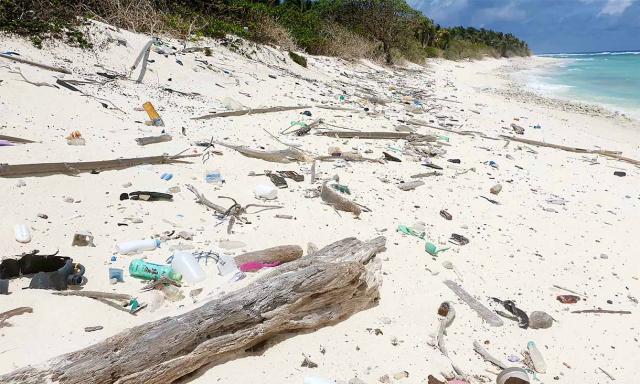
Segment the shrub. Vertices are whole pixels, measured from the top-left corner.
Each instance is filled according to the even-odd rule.
[[[303,56],[297,54],[291,51],[289,51],[288,54],[291,59],[296,63],[301,66],[306,68],[307,66],[307,59]]]

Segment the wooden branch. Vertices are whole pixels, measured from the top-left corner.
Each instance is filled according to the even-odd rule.
[[[640,165],[640,160],[638,160],[622,156],[620,151],[603,150],[593,149],[587,149],[575,147],[571,147],[562,145],[547,143],[539,141],[528,139],[504,135],[500,135],[500,137],[505,139],[541,147],[553,148],[575,153],[596,154],[615,159],[635,165]]]
[[[251,149],[243,146],[239,146],[231,145],[219,142],[216,142],[216,144],[235,150],[247,157],[256,158],[270,162],[285,163],[289,163],[293,161],[300,161],[307,162],[311,160],[309,156],[306,155],[301,151],[292,147],[284,150],[272,151],[263,151]]]
[[[0,313],[0,328],[1,328],[8,325],[5,321],[10,318],[16,316],[21,315],[25,313],[32,313],[33,309],[30,307],[19,307],[14,309]]]
[[[62,68],[39,63],[18,57],[11,55],[0,53],[0,57],[17,62],[34,66],[52,71],[58,72],[66,74],[72,74],[69,70]]]
[[[311,108],[311,106],[278,106],[276,107],[262,108],[233,111],[224,112],[209,114],[193,118],[191,120],[198,120],[214,118],[223,117],[228,117],[249,115],[269,113]]]
[[[76,296],[92,298],[98,298],[116,300],[124,300],[128,301],[128,300],[132,299],[132,296],[127,294],[122,294],[106,292],[92,291],[62,291],[60,292],[53,292],[52,294],[60,296]]]
[[[444,284],[448,287],[461,299],[474,310],[477,314],[491,325],[494,326],[503,326],[503,321],[495,313],[490,310],[485,306],[474,298],[459,285],[455,282],[450,280],[445,280]]]
[[[225,214],[228,209],[218,205],[214,203],[209,200],[202,194],[192,185],[186,184],[186,188],[196,195],[196,202],[205,206],[215,211],[220,214]]]
[[[350,238],[336,242],[306,257],[277,268],[247,286],[186,313],[137,326],[84,349],[56,357],[38,365],[25,367],[0,377],[0,382],[28,384],[51,382],[70,384],[86,383],[88,377],[92,383],[141,384],[160,384],[169,383],[204,366],[227,360],[278,334],[313,329],[338,322],[357,312],[375,305],[379,297],[379,263],[371,260],[384,249],[385,239],[381,237],[365,242]]]
[[[503,369],[507,369],[506,365],[501,362],[490,354],[478,341],[474,341],[473,343],[474,349],[479,355],[483,357],[484,360],[493,364],[499,368]]]
[[[143,146],[156,143],[167,142],[172,140],[172,136],[164,134],[164,135],[157,136],[153,136],[137,138],[135,139],[138,145]]]
[[[5,140],[10,142],[22,144],[35,143],[35,141],[30,140],[16,137],[4,135],[0,135],[0,140]]]
[[[609,314],[629,314],[633,313],[631,311],[619,310],[615,310],[595,309],[590,309],[588,310],[578,310],[570,312],[572,313],[577,313],[575,314],[586,313],[590,313]]]
[[[357,218],[363,212],[360,206],[350,200],[346,199],[336,192],[331,187],[327,186],[327,181],[325,181],[322,186],[321,193],[321,198],[326,204],[333,206],[337,210],[349,212],[353,213]]]
[[[234,257],[236,265],[252,262],[257,262],[268,263],[277,262],[286,263],[297,259],[301,257],[303,253],[302,247],[295,245],[285,245],[283,246],[278,246],[261,250],[242,254]]]
[[[87,162],[51,163],[17,164],[13,165],[7,164],[0,164],[0,177],[6,177],[45,176],[55,174],[64,174],[73,175],[85,172],[98,172],[112,170],[123,169],[146,164],[160,164],[183,163],[190,163],[179,159],[201,156],[197,154],[189,154],[191,155],[167,156],[157,156],[96,161]]]
[[[409,132],[387,132],[383,131],[363,132],[339,131],[323,131],[321,132],[317,132],[316,135],[350,139],[354,138],[374,140],[383,139],[388,139],[392,140],[405,139],[411,141],[415,140],[422,141],[430,141],[432,142],[438,139],[432,135],[422,135]]]

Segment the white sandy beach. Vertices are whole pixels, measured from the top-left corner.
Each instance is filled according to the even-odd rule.
[[[412,126],[419,133],[447,136],[438,141],[443,154],[431,160],[444,168],[441,175],[422,179],[426,184],[411,191],[401,191],[395,185],[419,173],[433,171],[402,151],[403,141],[343,139],[312,135],[279,138],[298,141],[302,149],[323,157],[331,146],[359,150],[367,157],[380,159],[387,150],[403,162],[349,163],[343,169],[330,162],[317,162],[317,184],[309,184],[309,164],[276,164],[245,157],[231,149],[215,146],[222,153],[204,161],[194,156],[191,164],[149,165],[101,173],[0,179],[1,255],[5,259],[36,249],[45,255],[58,250],[86,267],[86,290],[126,293],[151,301],[149,294],[138,294],[143,282],[128,275],[129,261],[142,256],[162,264],[179,244],[193,249],[240,253],[286,244],[323,246],[351,235],[363,240],[385,235],[388,249],[381,254],[382,281],[379,304],[334,325],[303,334],[288,334],[269,341],[266,349],[200,370],[180,383],[300,383],[309,375],[347,382],[355,377],[372,384],[388,374],[390,382],[426,383],[428,374],[440,378],[453,372],[449,361],[429,342],[438,325],[436,309],[444,301],[452,301],[458,314],[446,337],[450,358],[477,382],[494,383],[498,370],[474,352],[472,343],[479,340],[496,358],[518,367],[522,362],[508,362],[534,340],[549,366],[535,383],[609,383],[605,370],[620,383],[637,383],[639,354],[640,240],[640,168],[608,158]],[[70,76],[0,59],[0,134],[34,140],[38,143],[0,147],[0,163],[76,162],[203,151],[192,143],[213,140],[259,148],[285,148],[264,131],[276,135],[295,121],[311,122],[319,118],[327,123],[365,131],[391,131],[413,118],[458,131],[478,131],[487,136],[514,135],[511,122],[526,128],[523,138],[576,147],[621,151],[624,156],[640,160],[640,122],[591,108],[579,108],[530,94],[506,75],[514,69],[545,64],[545,58],[454,62],[433,59],[425,68],[414,65],[393,69],[366,62],[353,63],[333,58],[308,56],[308,69],[293,63],[284,51],[242,43],[239,51],[207,40],[194,44],[213,47],[211,57],[199,52],[165,56],[154,52],[143,84],[135,84],[137,74],[100,85],[78,85],[87,94],[107,99],[122,111],[67,89],[32,85],[13,72],[18,69],[29,81],[55,84],[56,78],[106,80],[95,74],[106,69],[125,75],[149,37],[98,25],[93,36],[96,49],[86,51],[57,44],[39,50],[25,40],[3,36],[2,51],[16,51],[24,58],[71,69]],[[195,287],[183,286],[184,299],[141,310],[135,317],[88,298],[55,296],[45,290],[28,290],[29,277],[10,280],[9,296],[0,296],[0,312],[25,305],[34,312],[10,318],[11,327],[0,328],[0,375],[91,345],[137,325],[185,312],[247,284],[266,272],[252,273],[238,283],[218,275],[214,263],[202,264],[209,278]],[[219,205],[229,205],[217,195],[231,196],[243,204],[262,203],[252,195],[256,184],[271,184],[266,176],[247,176],[266,170],[290,170],[305,174],[305,181],[278,191],[276,203],[286,208],[251,215],[249,224],[235,225],[232,235],[184,186],[190,183]],[[506,318],[502,327],[490,327],[442,282],[453,279],[488,307],[491,297],[514,301],[524,311],[545,311],[557,320],[550,329],[522,329]],[[351,191],[350,198],[372,209],[356,218],[303,195],[335,174]],[[156,250],[111,261],[116,242],[153,237],[172,230],[194,232],[193,240],[169,240]],[[225,97],[248,107],[311,105],[309,117],[294,111],[193,121],[193,117],[225,109]],[[156,106],[173,141],[145,146],[136,145],[135,138],[160,134],[163,128],[146,126],[142,104],[148,100]],[[428,240],[448,250],[433,257],[424,251],[424,241],[395,231],[399,224],[411,226],[424,221]],[[119,194],[138,190],[164,192],[179,186],[172,202],[119,201]],[[96,247],[71,247],[74,232],[91,230]],[[14,239],[13,227],[20,222],[30,226],[32,241],[24,245]],[[586,298],[573,305],[560,303],[555,296],[568,293],[553,285],[577,291]],[[204,181],[205,172],[218,169],[226,181],[219,189]],[[632,311],[628,314],[575,314],[570,311],[597,308]],[[403,102],[402,95],[422,91],[431,97],[419,99],[421,109]],[[107,268],[125,268],[125,281],[111,286]],[[69,146],[64,138],[77,129],[87,141],[85,146]],[[219,248],[220,240],[241,241],[246,246],[230,251]],[[362,98],[364,88],[373,96],[391,101],[385,105],[374,105]],[[453,232],[471,240],[464,247],[447,242]],[[319,104],[339,105],[356,111],[320,109]],[[315,368],[300,367],[304,355],[319,365]],[[201,286],[204,291],[193,301],[188,292]],[[498,196],[488,193],[497,182],[504,187]],[[454,218],[447,222],[438,212],[445,208]],[[392,374],[406,370],[410,375],[397,381]],[[100,325],[105,328],[88,334],[83,328]],[[460,274],[441,266],[449,260]],[[185,96],[162,88],[200,94]],[[164,173],[174,174],[170,182],[159,178]],[[293,215],[293,220],[275,218],[276,214]],[[461,159],[457,169],[446,159]],[[626,177],[614,177],[614,171],[626,171]],[[126,46],[116,44],[116,38],[127,40]],[[493,205],[481,195],[500,201]]]

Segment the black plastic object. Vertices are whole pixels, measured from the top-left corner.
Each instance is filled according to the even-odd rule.
[[[77,285],[81,284],[85,268],[80,264],[73,264],[73,261],[69,258],[61,268],[53,272],[39,272],[34,275],[30,283],[29,288],[34,289],[42,289],[65,290],[67,289],[68,285]]]
[[[125,200],[129,199],[133,200],[154,201],[171,201],[174,197],[170,194],[156,192],[142,191],[136,191],[129,193],[122,193],[120,196],[120,200]]]
[[[4,293],[4,281],[6,281],[6,289],[8,292],[8,279],[22,276],[35,274],[32,279],[29,288],[44,289],[53,289],[60,290],[67,289],[67,285],[78,285],[82,283],[85,271],[85,267],[80,264],[74,264],[72,259],[68,257],[53,255],[37,255],[35,250],[32,254],[23,255],[20,259],[4,259],[0,265],[0,294]]]
[[[7,279],[0,279],[0,294],[7,295],[9,294],[9,280]]]
[[[619,177],[623,177],[626,176],[626,172],[622,171],[614,171],[614,175]]]

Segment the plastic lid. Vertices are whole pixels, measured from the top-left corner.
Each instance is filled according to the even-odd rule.
[[[161,243],[161,240],[159,239],[154,239],[156,244],[156,247],[160,247]]]

